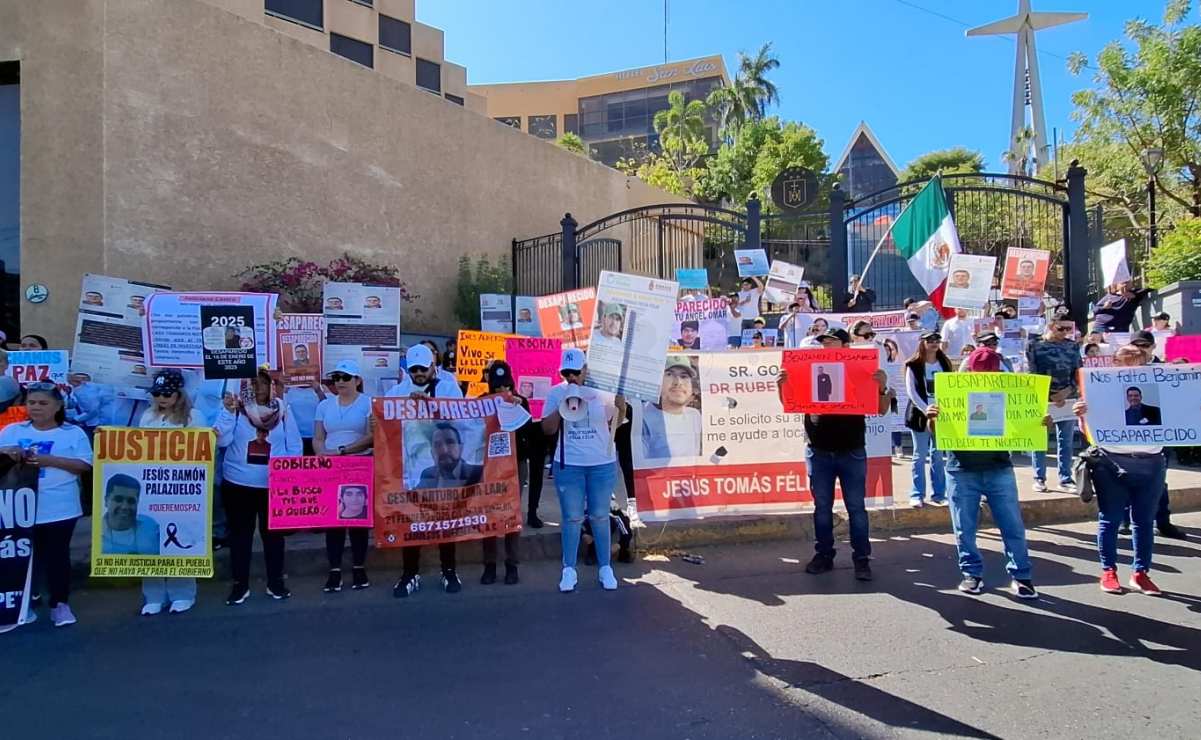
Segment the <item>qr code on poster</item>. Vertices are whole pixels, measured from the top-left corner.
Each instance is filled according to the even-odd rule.
[[[511,455],[511,449],[510,434],[507,432],[497,432],[489,434],[488,450],[487,457],[491,458],[496,457],[505,457]]]

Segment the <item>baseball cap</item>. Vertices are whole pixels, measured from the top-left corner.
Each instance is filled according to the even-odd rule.
[[[1155,340],[1154,335],[1149,331],[1144,330],[1134,333],[1130,340],[1130,344],[1141,347],[1144,346],[1150,347],[1155,345]]]
[[[936,331],[925,331],[920,334],[920,339],[924,341],[925,340],[933,338],[936,339],[941,339],[941,334]]]
[[[989,330],[978,333],[975,337],[976,343],[982,343],[991,341],[995,341],[999,342],[999,338],[995,331]]]
[[[150,392],[153,395],[170,395],[179,392],[183,389],[185,382],[181,372],[176,369],[171,368],[158,371],[153,380]]]
[[[690,375],[696,377],[696,372],[689,360],[688,357],[681,355],[668,355],[666,363],[665,370],[669,370],[677,367],[682,368],[688,371]]]
[[[337,373],[341,373],[356,377],[361,377],[360,369],[357,363],[352,360],[343,360],[335,365],[332,371],[326,374],[326,378]]]
[[[920,321],[922,316],[916,313],[909,313],[906,317],[907,320],[911,320]]]
[[[624,318],[626,312],[624,305],[617,303],[606,303],[604,307],[603,315],[607,316],[610,315],[617,315]]]
[[[562,352],[560,367],[560,371],[582,371],[586,363],[586,358],[584,352],[577,348],[568,348]]]
[[[433,367],[435,363],[433,353],[427,346],[421,344],[417,344],[410,347],[407,351],[405,356],[406,362],[406,367],[410,368],[417,367],[424,367],[429,368]]]
[[[495,360],[487,369],[485,373],[485,379],[488,385],[490,393],[501,387],[514,387],[515,385],[511,368],[508,363],[502,360]]]
[[[1171,315],[1166,312],[1162,311],[1153,315],[1152,318],[1154,320],[1160,320],[1167,321],[1171,319]]]
[[[834,328],[836,329],[829,329],[824,333],[817,336],[818,340],[826,338],[833,338],[845,344],[849,344],[851,340],[850,335],[843,329]]]

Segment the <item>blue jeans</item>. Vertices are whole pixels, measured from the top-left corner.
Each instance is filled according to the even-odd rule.
[[[616,462],[593,466],[555,465],[555,482],[562,514],[562,561],[564,567],[575,567],[581,539],[585,510],[590,521],[597,555],[598,567],[610,566],[610,499],[615,489],[618,473]]]
[[[1072,483],[1072,463],[1074,434],[1077,422],[1071,420],[1055,423],[1058,476],[1061,484]],[[1033,455],[1034,479],[1046,483],[1046,452],[1034,452]]]
[[[913,485],[910,496],[911,500],[920,501],[924,499],[926,489],[925,474],[927,456],[930,462],[931,498],[935,501],[945,500],[946,490],[946,478],[944,472],[945,459],[942,452],[934,448],[932,436],[929,431],[922,432],[910,430],[914,448],[912,471],[912,479]]]
[[[1143,456],[1108,453],[1108,458],[1100,460],[1093,471],[1092,477],[1099,510],[1099,521],[1097,541],[1101,566],[1105,569],[1116,568],[1118,527],[1128,507],[1131,513],[1135,571],[1146,571],[1151,569],[1156,509],[1165,490],[1166,462],[1163,454]],[[1120,474],[1115,466],[1122,468],[1125,474]]]
[[[865,505],[866,489],[866,453],[864,448],[843,452],[826,452],[810,447],[805,448],[810,488],[814,499],[814,525],[816,541],[815,549],[817,554],[831,558],[835,556],[833,525],[833,511],[835,480],[837,478],[843,494],[843,499],[849,520],[853,559],[860,560],[869,558],[871,554],[868,517]]]
[[[1006,569],[1013,579],[1030,580],[1031,569],[1016,480],[1012,466],[984,471],[954,470],[947,471],[949,507],[957,545],[959,568],[963,574],[980,578],[983,574],[983,560],[976,544],[981,497],[987,501],[993,519],[1000,530],[1007,562]]]

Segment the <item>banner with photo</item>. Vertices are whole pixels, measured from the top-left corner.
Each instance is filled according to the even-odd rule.
[[[796,332],[801,336],[816,336],[832,329],[841,329],[849,331],[856,321],[867,321],[875,331],[906,330],[905,309],[864,313],[796,313]]]
[[[33,562],[33,529],[36,519],[37,495],[39,469],[34,466],[15,463],[5,455],[0,461],[0,634],[12,629],[27,621],[31,595]]]
[[[377,421],[375,433],[375,541],[379,547],[398,547],[470,540],[501,535],[521,529],[521,492],[518,480],[514,433],[501,430],[493,397],[474,399],[418,399],[376,398],[372,408]]]
[[[597,309],[587,354],[588,372],[584,381],[588,387],[633,398],[648,399],[657,397],[662,376],[662,364],[673,333],[678,286],[675,282],[602,270],[597,291]]]
[[[88,374],[93,382],[126,387],[149,388],[152,379],[147,371],[143,333],[146,298],[154,292],[171,290],[168,286],[137,282],[90,273],[83,276],[73,351],[71,355],[71,372]]]
[[[762,349],[776,347],[779,342],[779,330],[767,328],[759,329],[752,328],[742,329],[740,348],[744,350],[749,349]]]
[[[786,305],[794,301],[799,286],[803,279],[804,267],[796,265],[780,260],[774,260],[771,264],[764,288],[764,297],[769,303]]]
[[[512,371],[515,381],[517,393],[528,400],[531,414],[534,420],[541,420],[544,412],[544,403],[550,388],[560,382],[559,368],[562,350],[560,340],[547,338],[520,337],[507,339],[505,343],[505,355]]]
[[[326,282],[323,289],[323,314],[326,330],[326,341],[322,359],[322,374],[331,373],[338,363],[349,360],[358,364],[362,373],[364,391],[370,395],[381,395],[401,378],[400,319],[401,293],[399,287],[359,283]]]
[[[996,256],[974,255],[959,252],[951,256],[948,279],[945,286],[943,304],[946,307],[970,309],[981,309],[989,302],[996,262]]]
[[[374,483],[374,461],[371,455],[336,455],[332,456],[306,456],[274,457],[270,459],[268,492],[269,496],[269,529],[280,530],[337,527],[372,527],[374,522],[372,495]]]
[[[67,377],[70,364],[67,350],[12,350],[7,352],[8,362],[7,374],[24,387],[33,382],[53,382],[62,389],[69,387]]]
[[[1088,434],[1095,444],[1107,447],[1140,446],[1201,446],[1201,364],[1158,364],[1135,367],[1085,368],[1079,370],[1083,394],[1089,408],[1085,419]]]
[[[879,386],[872,375],[879,369],[879,350],[873,346],[866,348],[804,349],[786,350],[782,356],[782,365],[788,376],[783,388],[784,409],[790,413],[849,415],[872,415],[878,413],[880,403]]]
[[[1020,299],[1024,297],[1042,298],[1050,266],[1050,251],[1011,247],[1006,251],[1005,264],[1001,286],[1001,297],[1008,299]]]
[[[1012,373],[941,372],[935,374],[935,394],[940,413],[934,425],[937,449],[948,451],[1045,451],[1047,446],[1047,429],[1043,421],[1048,412],[1049,376]]]
[[[202,328],[202,351],[204,366],[203,378],[210,380],[246,379],[255,377],[257,370],[253,307],[244,305],[204,305],[199,308]]]
[[[596,289],[592,287],[537,297],[537,314],[543,337],[560,340],[563,348],[576,348],[587,350],[591,328],[596,306]]]
[[[675,323],[672,338],[674,345],[686,350],[724,350],[728,344],[727,326],[730,316],[728,299],[724,297],[706,299],[681,299],[676,303],[675,314]]]
[[[236,292],[155,292],[145,299],[145,357],[149,365],[156,368],[205,369],[206,338],[212,329],[218,329],[223,340],[235,341],[227,326],[232,319],[239,346],[247,345],[254,350],[254,365],[277,366],[277,348],[276,323],[273,317],[278,298],[276,294]],[[213,308],[232,310],[236,307],[250,308],[250,313],[232,314],[221,310],[213,313],[202,323],[202,307],[207,314]],[[242,317],[243,326],[236,325],[237,317]]]
[[[715,516],[793,514],[811,510],[813,501],[807,480],[803,415],[784,412],[776,390],[783,353],[776,351],[753,352],[725,351],[709,353],[670,354],[666,359],[659,399],[633,402],[632,444],[637,511],[643,521],[654,522]],[[892,505],[891,431],[881,416],[867,418],[867,507],[880,508]]]
[[[769,262],[765,249],[735,249],[734,253],[739,277],[759,277],[767,275],[770,270]]]
[[[100,427],[94,437],[93,506],[91,548],[91,576],[96,577],[212,577],[213,559],[210,539],[216,442],[213,430],[196,428],[177,429]]]
[[[517,321],[516,332],[513,326],[513,297],[508,294],[480,294],[481,331],[536,337],[540,336],[536,299],[530,296],[516,296]]]
[[[322,364],[325,330],[325,322],[322,314],[282,314],[277,324],[281,378],[286,387],[308,387],[322,378]]]

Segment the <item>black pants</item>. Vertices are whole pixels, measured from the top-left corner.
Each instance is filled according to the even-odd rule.
[[[42,560],[41,572],[44,576],[49,595],[48,605],[52,608],[60,604],[68,602],[71,570],[70,555],[70,545],[77,518],[35,525],[33,529],[33,541],[35,561]]]
[[[546,437],[538,427],[530,437],[528,456],[528,499],[527,510],[530,515],[536,515],[542,494],[545,473],[544,469],[547,451]]]
[[[634,471],[632,457],[631,430],[634,423],[630,422],[619,425],[614,438],[618,461],[622,474],[627,497],[634,499]],[[627,407],[627,420],[632,420],[632,412]]]
[[[517,566],[520,561],[520,532],[513,532],[504,535],[505,553],[505,566]],[[483,563],[488,564],[495,564],[497,560],[498,548],[497,543],[498,537],[490,537],[482,540]]]
[[[242,486],[225,480],[222,485],[222,496],[228,521],[232,579],[235,583],[248,585],[250,577],[250,564],[256,520],[263,547],[268,585],[282,585],[283,581],[285,544],[283,534],[268,530],[268,489]]]
[[[368,545],[368,528],[360,527],[352,528],[332,528],[325,530],[326,550],[330,569],[341,569],[346,540],[348,533],[351,544],[352,560],[353,567],[364,568]]]
[[[402,572],[404,576],[413,576],[418,574],[420,569],[420,557],[422,546],[410,546],[402,548]],[[443,572],[456,570],[456,550],[455,543],[445,543],[438,546]]]

